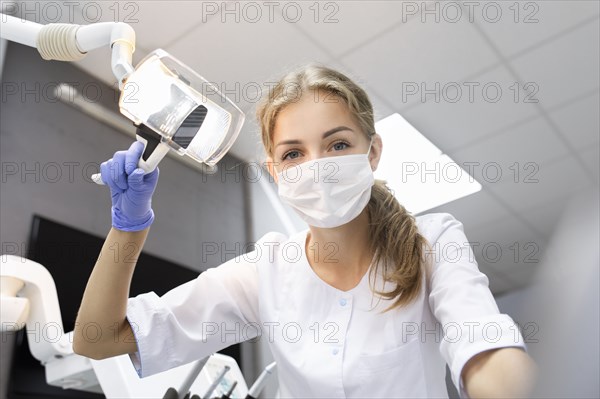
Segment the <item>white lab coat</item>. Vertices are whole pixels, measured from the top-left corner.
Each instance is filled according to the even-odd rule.
[[[467,243],[462,224],[449,213],[433,213],[416,217],[419,230],[433,247],[434,264],[431,272],[424,274],[420,297],[408,307],[378,314],[391,303],[371,295],[367,273],[356,287],[345,292],[332,287],[317,276],[308,263],[304,245],[308,229],[289,237],[279,233],[268,233],[257,242],[253,251],[230,260],[201,274],[196,279],[173,289],[160,298],[153,291],[128,300],[127,317],[134,330],[139,351],[129,356],[141,378],[206,356],[232,344],[251,339],[267,340],[277,365],[279,397],[362,398],[373,397],[448,398],[445,383],[445,363],[449,365],[453,381],[462,398],[468,397],[460,379],[461,369],[470,358],[481,351],[502,347],[526,347],[519,329],[508,315],[501,314],[489,289],[487,276],[479,271],[471,246]],[[392,287],[377,275],[377,288],[388,290]]]

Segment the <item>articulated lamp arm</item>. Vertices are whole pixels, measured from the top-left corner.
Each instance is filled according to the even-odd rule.
[[[128,75],[134,71],[132,64],[132,55],[135,50],[135,32],[128,24],[120,22],[108,22],[85,25],[52,23],[44,25],[0,13],[1,21],[0,36],[7,40],[17,42],[37,49],[44,60],[76,61],[81,59],[90,51],[108,45],[112,47],[112,55],[111,66],[114,75],[118,81],[121,90]]]

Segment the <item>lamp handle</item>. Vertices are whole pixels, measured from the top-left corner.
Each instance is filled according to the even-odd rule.
[[[143,125],[137,126],[136,137],[137,141],[141,141],[144,146],[144,150],[138,162],[138,167],[142,168],[147,174],[155,170],[159,163],[166,155],[169,152],[170,148],[167,144],[161,141],[161,136],[157,133]],[[96,173],[91,176],[91,180],[97,184],[104,185],[100,173]]]

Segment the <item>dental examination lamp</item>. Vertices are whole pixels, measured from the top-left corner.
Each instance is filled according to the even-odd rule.
[[[84,57],[87,52],[110,44],[112,51],[112,72],[120,84],[119,111],[136,125],[136,139],[144,144],[144,151],[138,165],[147,173],[153,171],[170,149],[182,156],[188,156],[214,170],[216,163],[224,156],[234,143],[243,125],[245,117],[244,113],[212,84],[162,49],[157,49],[146,56],[134,69],[132,65],[132,55],[135,50],[135,31],[128,25],[121,22],[111,22],[83,25],[54,23],[43,25],[0,13],[1,21],[0,37],[36,48],[44,60],[77,61]],[[103,184],[99,173],[91,177],[96,183]]]

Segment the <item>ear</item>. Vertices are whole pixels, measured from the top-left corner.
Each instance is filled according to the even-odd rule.
[[[269,173],[272,177],[274,179],[275,183],[278,183],[277,173],[273,159],[271,156],[267,156],[265,163],[265,165]]]
[[[376,133],[373,137],[373,141],[370,152],[369,156],[369,160],[373,171],[377,169],[379,162],[381,158],[382,150],[382,140],[380,135]]]

